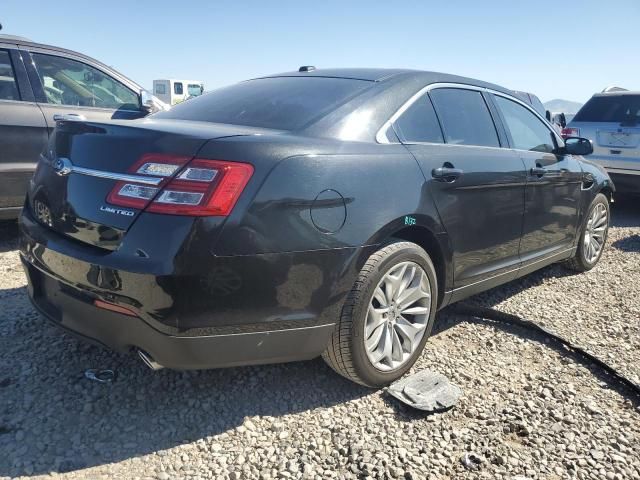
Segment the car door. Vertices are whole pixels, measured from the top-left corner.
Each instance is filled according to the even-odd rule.
[[[515,278],[520,261],[518,253],[524,209],[524,189],[526,174],[522,160],[511,150],[502,148],[498,131],[481,90],[461,86],[460,88],[433,88],[419,98],[398,117],[393,124],[397,135],[417,160],[425,176],[429,190],[448,235],[453,254],[454,282],[453,301]]]
[[[527,172],[527,183],[525,193],[525,212],[520,254],[523,264],[521,274],[535,269],[569,255],[575,244],[578,222],[582,181],[582,170],[579,162],[570,155],[562,154],[562,142],[543,119],[527,106],[515,99],[496,94],[492,96],[506,129],[511,146],[524,162]]]
[[[23,204],[28,182],[34,170],[40,154],[46,144],[47,138],[46,123],[43,114],[35,101],[19,54],[15,45],[9,49],[10,45],[0,44],[0,218],[15,217]]]
[[[112,119],[129,119],[138,118],[145,115],[141,107],[139,93],[104,70],[83,60],[44,49],[34,48],[22,54],[30,57],[31,61],[26,63],[37,101],[45,116],[49,129],[55,128],[55,116],[77,115],[93,121],[102,121]]]

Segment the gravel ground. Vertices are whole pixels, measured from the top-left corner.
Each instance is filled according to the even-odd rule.
[[[458,405],[448,412],[427,416],[412,412],[381,392],[365,389],[340,378],[319,360],[292,364],[195,372],[149,371],[132,357],[121,356],[81,343],[50,326],[34,312],[26,297],[25,282],[16,250],[16,225],[0,223],[0,477],[124,478],[128,479],[211,478],[235,479],[274,478],[475,478],[520,480],[529,479],[640,479],[640,403],[631,393],[608,383],[601,372],[564,350],[525,330],[441,311],[434,334],[415,369],[436,368],[465,391]],[[628,200],[614,206],[609,246],[600,265],[588,274],[570,275],[557,265],[470,300],[538,321],[591,351],[640,383],[637,366],[640,358],[640,201]],[[82,378],[85,368],[117,368],[118,378],[113,384],[101,385]]]

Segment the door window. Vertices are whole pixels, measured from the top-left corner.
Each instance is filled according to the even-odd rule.
[[[8,50],[0,50],[0,100],[20,100],[20,98],[12,65]]]
[[[182,95],[183,93],[183,86],[182,82],[175,82],[174,85],[174,94],[178,95]]]
[[[394,127],[400,139],[405,142],[414,142],[443,143],[444,141],[441,129],[431,101],[427,95],[423,95],[406,110],[394,123]]]
[[[47,102],[51,104],[112,109],[118,109],[139,110],[139,99],[136,93],[103,72],[84,63],[66,58],[38,53],[32,53],[33,58],[47,98]]]
[[[435,109],[442,124],[446,142],[451,144],[496,147],[500,146],[496,129],[487,106],[481,93],[477,91],[454,88],[433,89],[430,93]]]
[[[166,93],[166,88],[165,84],[163,84],[159,83],[155,85],[155,94],[161,95],[165,95]]]
[[[512,147],[521,150],[534,151],[548,153],[552,153],[555,149],[555,143],[550,129],[537,117],[530,111],[521,105],[515,102],[500,96],[494,96],[495,101],[503,116],[509,133],[511,138]]]

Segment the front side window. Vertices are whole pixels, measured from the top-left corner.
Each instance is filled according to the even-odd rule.
[[[552,134],[545,124],[530,111],[521,105],[513,101],[500,96],[494,96],[495,101],[504,118],[512,143],[512,147],[516,149],[540,152],[551,153],[555,150],[555,145]]]
[[[9,52],[5,50],[0,50],[0,100],[20,100],[20,98],[12,65]]]
[[[84,63],[66,58],[46,54],[32,53],[33,58],[46,96],[47,102],[51,104],[112,109],[120,109],[139,110],[139,99],[136,93],[111,77],[99,70]]]
[[[174,94],[181,95],[183,94],[183,84],[180,82],[175,82],[174,85]]]
[[[477,91],[455,88],[440,88],[431,91],[430,95],[444,131],[446,143],[461,145],[469,145],[493,147],[499,147],[498,134],[487,106],[481,93]]]
[[[400,139],[404,142],[410,142],[443,143],[444,141],[441,129],[429,96],[425,94],[411,105],[394,123],[394,127]]]

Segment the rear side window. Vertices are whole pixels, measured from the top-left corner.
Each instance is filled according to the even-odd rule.
[[[427,95],[424,95],[415,102],[398,118],[394,124],[396,132],[401,140],[407,142],[443,143],[444,141],[441,129],[431,101]]]
[[[119,109],[138,110],[140,107],[138,95],[133,91],[120,82],[99,70],[82,62],[63,57],[37,53],[31,53],[46,96],[47,102],[51,104],[112,109]]]
[[[352,79],[311,77],[274,77],[247,81],[207,93],[190,101],[176,105],[170,111],[157,113],[155,117],[231,124],[286,130],[295,130],[303,127],[364,91],[372,82]]]
[[[166,88],[165,84],[156,84],[155,89],[155,93],[159,95],[163,95],[166,94]]]
[[[555,144],[551,132],[540,119],[535,116],[532,112],[515,102],[500,96],[494,96],[495,101],[503,116],[508,130],[510,134],[513,148],[522,150],[551,153],[555,148]]]
[[[611,122],[631,125],[637,125],[640,120],[640,95],[623,95],[594,96],[579,110],[572,121],[581,122]]]
[[[174,85],[174,94],[181,95],[183,94],[183,84],[180,82],[175,82]]]
[[[487,106],[480,92],[470,90],[450,88],[434,89],[430,93],[444,132],[446,142],[451,144],[499,147],[498,134]]]
[[[0,50],[0,100],[20,100],[20,98],[10,57],[8,51],[4,50]]]

